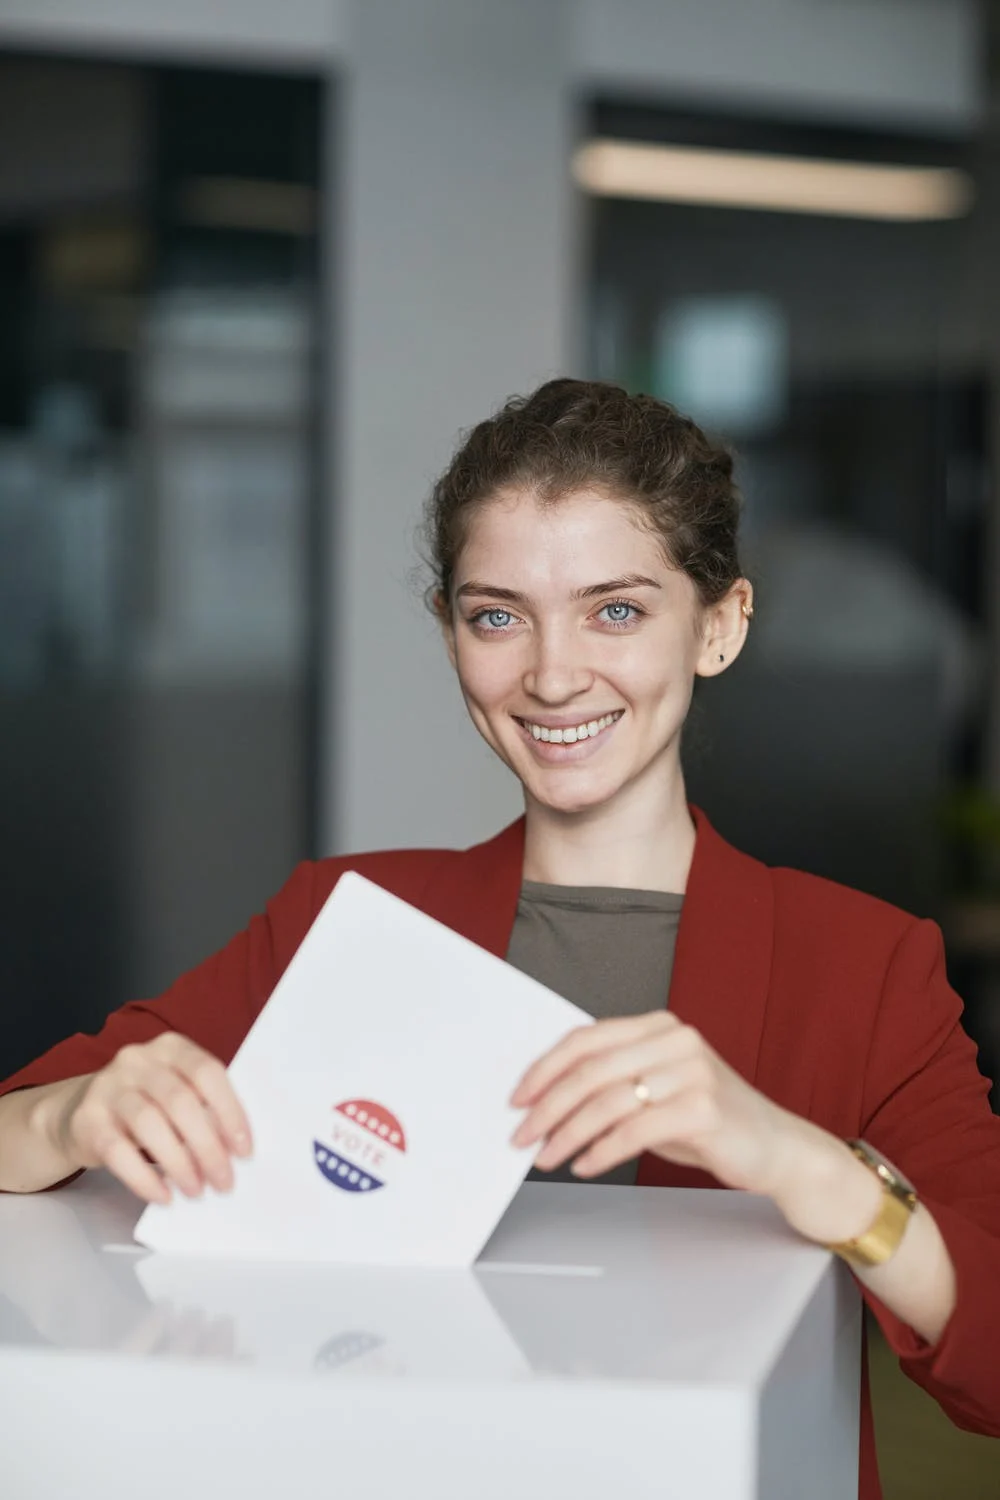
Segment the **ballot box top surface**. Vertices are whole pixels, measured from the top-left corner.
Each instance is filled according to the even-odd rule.
[[[836,1274],[827,1253],[796,1238],[769,1201],[740,1193],[528,1182],[520,1192],[471,1271],[375,1269],[303,1264],[288,1266],[150,1254],[134,1243],[132,1232],[141,1205],[105,1173],[94,1172],[55,1192],[30,1196],[0,1195],[0,1367],[13,1359],[86,1353],[135,1361],[185,1361],[311,1379],[378,1377],[471,1384],[543,1381],[746,1387],[763,1383],[825,1276]]]

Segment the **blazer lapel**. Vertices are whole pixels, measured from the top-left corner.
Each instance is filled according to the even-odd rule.
[[[768,868],[727,844],[698,809],[693,807],[697,837],[678,934],[668,1006],[682,1020],[695,1027],[714,1050],[750,1083],[755,1081],[769,989],[773,940],[773,891]],[[721,1187],[711,1174],[667,1162],[647,1152],[640,1159],[637,1181],[641,1186]]]
[[[693,809],[698,834],[679,927],[669,999],[670,1009],[700,1032],[708,1043],[738,1072],[752,1083],[756,1074],[770,981],[774,920],[772,884],[768,867],[739,851],[722,839],[699,809]]]

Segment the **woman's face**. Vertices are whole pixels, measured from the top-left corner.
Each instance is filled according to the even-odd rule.
[[[679,767],[679,741],[696,674],[715,675],[738,651],[744,632],[737,595],[708,610],[701,606],[691,578],[669,565],[658,537],[643,527],[633,504],[591,492],[580,492],[542,507],[529,492],[499,496],[477,508],[455,567],[447,643],[470,714],[482,736],[521,781],[529,799],[555,811],[574,814],[602,806],[646,780],[651,785]]]

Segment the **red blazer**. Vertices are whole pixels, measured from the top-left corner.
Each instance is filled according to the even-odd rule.
[[[939,1343],[930,1347],[869,1295],[868,1301],[908,1374],[930,1392],[959,1426],[1000,1437],[1000,1118],[992,1115],[973,1044],[961,1028],[961,1003],[948,984],[938,927],[859,893],[793,870],[771,869],[733,849],[696,810],[697,840],[679,931],[669,1005],[766,1096],[842,1137],[863,1135],[911,1177],[940,1227],[957,1270],[958,1306]],[[144,1041],[167,1029],[185,1033],[228,1064],[341,873],[353,868],[500,957],[506,954],[522,879],[523,820],[473,849],[394,851],[301,864],[267,909],[223,950],[181,978],[159,1000],[128,1004],[110,1017],[96,1037],[73,1036],[0,1086],[0,1093],[97,1070],[128,1042]],[[638,1178],[645,1185],[718,1186],[713,1178],[645,1156]],[[880,1496],[866,1382],[862,1409],[860,1500]]]

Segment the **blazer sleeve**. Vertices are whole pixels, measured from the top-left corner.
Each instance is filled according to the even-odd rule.
[[[132,1002],[112,1013],[96,1035],[77,1034],[60,1043],[0,1084],[0,1095],[19,1089],[58,1081],[96,1071],[109,1062],[124,1045],[146,1042],[167,1031],[180,1032],[228,1065],[304,937],[317,911],[316,864],[300,863],[282,889],[250,923],[220,951],[184,975],[157,999]]]
[[[976,1047],[961,1026],[962,1004],[947,982],[941,933],[932,922],[915,921],[904,931],[887,970],[866,1073],[864,1137],[893,1160],[911,1180],[939,1227],[957,1272],[957,1306],[939,1341],[930,1346],[866,1291],[865,1296],[906,1373],[931,1394],[959,1427],[1000,1437],[1000,1118],[990,1111],[987,1082],[977,1070]]]

